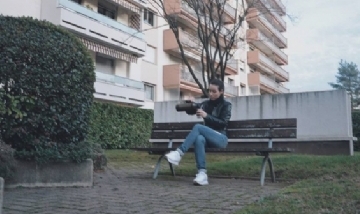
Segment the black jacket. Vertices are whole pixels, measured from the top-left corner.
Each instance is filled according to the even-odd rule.
[[[214,101],[210,100],[203,101],[201,104],[201,108],[207,113],[207,115],[204,119],[204,125],[209,127],[221,133],[226,135],[227,126],[229,121],[231,117],[232,104],[224,99],[222,95],[219,99]]]

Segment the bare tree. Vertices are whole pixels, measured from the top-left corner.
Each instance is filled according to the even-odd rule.
[[[149,3],[158,10],[160,16],[165,19],[173,33],[179,47],[180,55],[185,65],[203,93],[204,96],[208,96],[208,87],[207,83],[212,79],[219,78],[224,82],[225,73],[228,63],[237,49],[240,41],[238,32],[243,25],[245,19],[249,12],[249,9],[255,7],[259,9],[258,5],[262,5],[269,0],[237,0],[237,8],[233,8],[229,5],[227,0],[149,0]],[[190,50],[198,54],[201,62],[202,80],[199,79],[194,70],[194,60],[184,55]],[[188,20],[187,25],[192,25],[186,33],[182,30],[184,20]],[[261,13],[268,12],[270,7],[261,8]],[[186,14],[181,13],[182,10],[187,10],[185,11],[197,20],[192,19]],[[180,38],[187,33],[187,39]]]

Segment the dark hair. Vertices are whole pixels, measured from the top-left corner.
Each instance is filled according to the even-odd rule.
[[[218,90],[220,91],[224,91],[224,85],[223,81],[222,81],[218,79],[212,79],[210,82],[210,84],[218,86]]]

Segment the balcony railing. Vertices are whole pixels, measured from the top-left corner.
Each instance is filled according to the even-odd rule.
[[[273,0],[275,3],[280,9],[282,14],[285,14],[286,13],[286,9],[284,5],[281,0]]]
[[[259,56],[260,61],[261,61],[274,71],[280,75],[286,78],[287,79],[289,79],[289,73],[287,72],[273,61],[271,60],[265,55],[259,51],[258,50]]]
[[[116,75],[108,74],[100,72],[96,72],[96,80],[99,81],[111,83],[117,85],[131,88],[144,91],[144,83],[139,81],[133,80],[123,77],[118,76]]]
[[[263,15],[258,12],[258,16],[261,21],[265,26],[267,28],[272,32],[275,36],[276,37],[281,41],[281,43],[285,44],[286,47],[287,43],[287,40],[284,35],[277,30],[264,16],[265,15]]]
[[[280,83],[275,82],[275,79],[273,78],[271,78],[267,76],[260,74],[260,82],[268,86],[269,87],[274,89],[279,92],[284,93],[288,93],[289,91],[290,90],[286,88],[279,84]]]
[[[108,26],[126,33],[131,37],[136,37],[140,39],[144,40],[144,33],[125,25],[110,18],[98,13],[84,7],[74,2],[67,0],[58,0],[58,2],[59,6],[72,11],[80,14],[89,18],[90,19],[97,21],[103,24]]]
[[[181,6],[185,11],[189,13],[196,18],[197,21],[198,16],[193,8],[190,7],[186,1],[182,0],[181,2]],[[208,25],[212,22],[208,19],[210,18],[206,16],[207,17],[200,17],[202,24],[204,24]],[[221,26],[220,33],[223,35],[228,35],[228,31],[222,24]],[[219,23],[214,20],[212,20],[217,27]]]
[[[287,62],[288,60],[288,56],[282,51],[268,38],[259,31],[258,30],[259,35],[258,36],[259,40],[264,42],[272,51],[282,59]]]
[[[196,82],[189,71],[188,67],[185,65],[181,65],[181,78],[182,80],[196,84],[197,84]],[[200,82],[202,84],[204,83],[203,79],[202,72],[194,70],[193,70],[196,77]],[[205,79],[207,78],[205,75]],[[207,83],[207,80],[206,81]]]
[[[187,66],[183,65],[181,67],[181,79],[187,82],[191,82],[192,83],[197,84],[188,69]],[[225,93],[226,93],[237,96],[238,94],[238,87],[236,86],[231,85],[227,83],[224,83],[225,87]],[[202,84],[204,83],[203,78],[202,72],[194,70],[193,70],[196,77],[200,82]],[[207,79],[207,76],[205,76],[205,82],[208,83]]]
[[[232,94],[230,95],[238,96],[238,87],[230,84],[228,83],[224,83],[225,89],[225,93]]]
[[[228,60],[226,65],[229,67],[230,67],[237,71],[238,67],[238,63],[236,59],[232,58],[229,60]]]
[[[266,9],[267,9],[277,22],[281,25],[283,29],[286,29],[286,23],[281,17],[281,16],[272,9],[270,4],[267,1],[269,0],[261,0],[261,2]],[[272,20],[268,20],[271,22],[272,22]]]
[[[235,7],[234,9],[228,2],[224,5],[224,9],[226,12],[227,13],[232,17],[235,17],[236,11]]]
[[[274,16],[276,21],[285,29],[286,29],[286,23],[284,19],[275,11],[271,10],[272,15]]]
[[[279,91],[282,93],[288,93],[291,91],[289,89],[285,87],[280,84],[278,84],[278,86],[277,86]]]

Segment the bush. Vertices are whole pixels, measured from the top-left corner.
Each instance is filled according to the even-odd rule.
[[[356,151],[360,151],[360,111],[353,111],[352,114],[353,130],[353,135],[358,138],[358,141],[356,142],[354,142],[354,150]]]
[[[11,178],[14,174],[16,165],[16,161],[13,155],[14,151],[15,150],[10,147],[12,146],[6,145],[0,138],[0,177],[4,178],[5,179]]]
[[[15,154],[17,158],[34,159],[40,162],[45,161],[54,161],[69,159],[79,162],[91,156],[91,145],[84,141],[87,134],[89,115],[93,100],[95,75],[93,62],[90,55],[84,45],[73,35],[67,31],[46,21],[40,21],[25,17],[20,18],[0,16],[0,83],[5,86],[0,96],[5,104],[5,110],[1,120],[1,132],[4,141],[16,150]]]
[[[101,144],[102,148],[107,149],[113,149],[135,147],[145,147],[149,145],[148,141],[150,137],[153,119],[153,111],[151,110],[119,106],[114,104],[102,103],[98,103],[94,102],[92,110],[88,138],[89,141]]]

